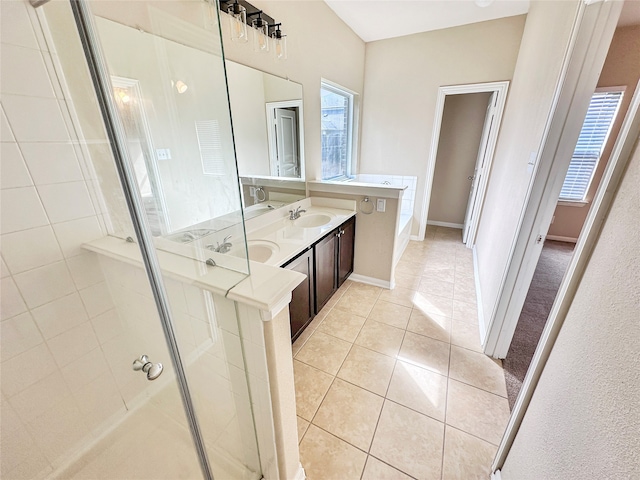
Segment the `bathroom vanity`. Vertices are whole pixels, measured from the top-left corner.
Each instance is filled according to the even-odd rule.
[[[293,291],[290,306],[291,337],[293,342],[319,312],[353,271],[354,259],[355,226],[356,222],[355,216],[350,218],[300,253],[297,257],[283,265],[284,268],[296,271],[305,274],[307,278]]]

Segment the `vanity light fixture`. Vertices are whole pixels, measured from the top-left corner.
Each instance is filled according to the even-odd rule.
[[[287,42],[286,35],[283,35],[280,29],[280,23],[269,26],[274,28],[271,37],[273,44],[274,55],[277,60],[285,60],[287,57]]]
[[[220,11],[228,13],[230,20],[230,29],[231,39],[235,42],[243,43],[248,41],[247,21],[250,20],[249,26],[252,26],[253,47],[256,52],[265,52],[274,51],[274,55],[277,60],[283,60],[287,58],[287,42],[286,37],[280,29],[281,23],[277,23],[274,19],[250,3],[245,0],[219,0],[220,7]]]
[[[246,19],[247,15],[246,8],[237,1],[239,0],[236,0],[228,5],[227,12],[229,14],[231,38],[233,42],[244,43],[248,41]]]

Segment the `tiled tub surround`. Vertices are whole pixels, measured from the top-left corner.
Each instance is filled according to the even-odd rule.
[[[397,288],[390,290],[348,281],[293,345],[301,460],[309,480],[350,479],[377,480],[384,478],[403,479],[487,479],[490,474],[490,465],[509,417],[505,383],[500,362],[481,354],[471,251],[461,243],[459,230],[429,226],[425,242],[411,242],[397,266]]]

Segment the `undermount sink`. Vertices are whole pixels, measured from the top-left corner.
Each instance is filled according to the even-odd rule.
[[[311,228],[320,227],[331,223],[332,217],[326,214],[320,213],[312,213],[310,214],[304,215],[294,221],[293,223],[296,227],[305,228]]]
[[[264,263],[268,261],[275,253],[279,251],[279,246],[275,243],[270,241],[264,240],[248,240],[247,245],[249,259],[257,262]]]

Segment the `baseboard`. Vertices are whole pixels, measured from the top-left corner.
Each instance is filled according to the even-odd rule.
[[[413,241],[423,241],[421,240],[419,235],[410,235],[410,240]]]
[[[299,467],[294,478],[294,480],[305,480],[306,478],[306,473],[302,465],[300,464],[299,463]]]
[[[501,471],[499,470],[497,470],[491,474],[491,480],[501,480]]]
[[[472,249],[473,255],[474,276],[476,291],[477,302],[478,318],[479,329],[480,339],[480,343],[484,346],[486,338],[486,330],[483,312],[483,307],[479,276],[477,253],[475,245]]]
[[[375,278],[352,273],[349,277],[349,280],[370,285],[382,287],[387,289],[391,289],[391,282],[382,280]]]
[[[546,238],[548,240],[564,242],[573,243],[577,243],[577,238],[561,236],[551,235],[547,235]]]
[[[459,224],[447,222],[433,221],[427,221],[427,225],[439,226],[452,228],[459,229],[463,229],[464,225],[463,224]]]

